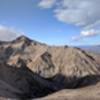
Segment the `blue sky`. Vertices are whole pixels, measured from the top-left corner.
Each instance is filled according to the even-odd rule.
[[[81,2],[78,0],[74,0],[75,2],[73,3],[71,2],[72,0],[68,1],[70,0],[0,0],[0,27],[1,25],[0,32],[0,40],[9,38],[7,36],[11,37],[10,34],[2,32],[2,30],[6,29],[11,31],[11,29],[16,30],[19,32],[23,32],[24,34],[32,39],[49,44],[56,45],[67,45],[65,44],[72,45],[81,45],[98,44],[100,43],[99,26],[99,21],[100,17],[97,11],[98,7],[100,8],[98,5],[98,3],[100,0],[93,0],[90,2],[86,2],[91,0],[82,0],[85,2]],[[91,7],[95,6],[94,10],[89,10],[88,8],[89,6]],[[96,16],[91,17],[92,14],[95,14]],[[83,5],[82,6],[80,9],[79,4]],[[84,10],[86,13],[86,16],[85,16],[84,16]],[[92,12],[90,14],[90,16],[88,12]],[[88,10],[87,10],[83,8],[87,8]],[[88,14],[88,17],[86,17],[87,16]]]

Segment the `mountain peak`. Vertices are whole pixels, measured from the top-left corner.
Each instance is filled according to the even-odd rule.
[[[12,41],[14,43],[20,42],[31,43],[33,41],[27,37],[23,35],[19,37]]]
[[[16,38],[16,41],[33,41],[27,37],[23,35],[19,36],[21,37]]]

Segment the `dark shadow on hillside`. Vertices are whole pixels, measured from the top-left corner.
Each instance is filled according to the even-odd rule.
[[[0,49],[1,50],[0,53],[0,60],[3,61],[7,61],[11,55],[12,55],[14,51],[12,47],[11,49],[10,45],[9,48],[8,46],[5,50],[2,46]]]
[[[28,98],[37,98],[42,97],[47,95],[58,91],[62,89],[74,89],[91,85],[95,85],[96,83],[100,81],[100,76],[98,75],[92,75],[78,78],[76,77],[66,77],[60,74],[54,76],[54,77],[46,79],[47,78],[42,78],[41,76],[37,74],[32,72],[30,69],[28,69],[24,62],[21,59],[19,62],[21,65],[22,66],[18,68],[15,66],[10,66],[6,64],[2,63],[0,63],[0,96],[8,98],[18,98],[24,100]]]
[[[97,84],[100,80],[100,75],[88,75],[84,77],[81,77],[79,78],[75,76],[73,77],[66,77],[60,74],[57,75],[52,78],[48,79],[48,80],[53,82],[56,86],[56,89],[60,90],[63,89],[74,89],[84,87],[91,85],[93,85]]]

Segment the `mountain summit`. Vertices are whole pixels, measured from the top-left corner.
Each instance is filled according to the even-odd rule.
[[[27,37],[23,35],[17,38],[16,39],[15,41],[31,41],[29,42],[33,41]]]

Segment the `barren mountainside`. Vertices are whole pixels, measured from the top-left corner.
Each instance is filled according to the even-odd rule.
[[[67,46],[49,46],[45,44],[40,43],[36,41],[31,40],[24,36],[22,36],[18,38],[17,39],[10,42],[0,42],[0,95],[1,97],[12,98],[34,98],[43,97],[47,95],[61,90],[64,89],[71,91],[75,91],[75,89],[79,89],[84,87],[84,88],[88,86],[93,85],[100,81],[100,76],[99,78],[100,72],[100,64],[98,59],[100,58],[99,55],[97,60],[94,53],[94,56],[90,53],[80,49]],[[76,100],[74,99],[67,99],[70,100]],[[79,90],[81,94],[81,92],[83,90]],[[82,99],[85,100],[89,100],[87,99]],[[73,93],[69,92],[72,94],[73,96]],[[68,98],[69,94],[68,96],[65,97]],[[67,91],[66,94],[67,95]]]

